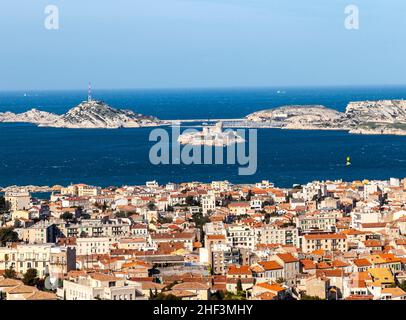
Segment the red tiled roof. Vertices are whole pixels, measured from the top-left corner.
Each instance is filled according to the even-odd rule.
[[[228,271],[228,275],[251,275],[252,273],[249,267],[244,265],[239,267],[234,265],[230,265]]]
[[[277,255],[284,263],[288,263],[299,262],[299,260],[291,254],[289,253],[280,253],[282,254],[277,254]]]

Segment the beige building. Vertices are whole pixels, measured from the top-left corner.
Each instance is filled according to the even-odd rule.
[[[61,194],[64,195],[72,195],[82,197],[90,197],[99,195],[100,191],[100,189],[96,187],[87,185],[85,184],[74,184],[67,187],[62,188],[61,190]]]
[[[196,295],[196,300],[208,300],[209,294],[209,287],[207,284],[203,284],[198,282],[185,282],[174,285],[171,290],[176,295],[177,292],[183,292],[185,291],[190,292]]]
[[[334,231],[336,223],[336,218],[334,214],[308,214],[306,215],[301,215],[296,218],[296,223],[298,227],[304,233],[318,230],[319,232],[326,231]]]
[[[13,211],[22,210],[26,210],[29,208],[30,204],[30,193],[27,191],[22,190],[20,191],[9,191],[5,193],[5,199],[6,203],[12,212]]]
[[[348,249],[347,237],[343,234],[308,234],[303,236],[302,241],[302,249],[304,253],[309,253],[315,250],[320,250],[337,251],[346,252]]]
[[[118,241],[117,246],[118,249],[133,250],[145,250],[152,247],[147,238],[143,237],[135,237],[131,238],[123,238]]]
[[[291,285],[292,285],[296,283],[296,278],[300,271],[300,263],[298,259],[296,257],[289,253],[281,253],[275,255],[271,257],[271,260],[275,261],[283,267],[283,278],[285,282]]]
[[[257,243],[266,244],[275,244],[292,245],[298,248],[299,242],[299,236],[298,229],[292,226],[284,227],[279,226],[274,224],[266,224],[255,230],[256,234],[256,239]]]
[[[121,221],[113,220],[103,223],[99,219],[91,220],[83,220],[81,224],[65,224],[60,226],[61,231],[65,237],[80,237],[84,235],[88,237],[124,237],[130,235],[130,223],[125,222]]]
[[[64,274],[71,270],[75,269],[76,257],[75,249],[69,248],[59,247],[54,244],[20,244],[15,246],[1,247],[0,250],[0,269],[4,270],[7,269],[12,268],[17,272],[21,274],[26,273],[28,269],[33,268],[37,270],[39,277],[43,277],[51,273]]]
[[[34,244],[53,243],[56,241],[57,230],[56,225],[45,221],[41,221],[27,228],[22,229],[21,234],[21,239],[26,242],[30,244]]]
[[[68,300],[95,300],[99,299],[106,300],[143,300],[147,298],[142,293],[142,288],[141,284],[133,283],[129,284],[123,279],[115,277],[111,275],[99,273],[95,273],[84,276],[81,276],[75,279],[63,281],[63,288],[58,290],[57,295]]]
[[[153,234],[151,237],[153,246],[154,245],[159,245],[159,243],[172,243],[179,242],[183,243],[185,249],[189,251],[193,251],[193,244],[195,240],[196,236],[194,232],[184,232],[180,233],[171,233]]]
[[[76,238],[76,248],[77,256],[82,256],[96,254],[108,254],[113,243],[114,239],[106,237],[85,237],[81,238]]]
[[[330,282],[328,278],[323,277],[319,277],[315,275],[313,275],[304,280],[305,281],[306,295],[314,297],[317,297],[325,300],[327,297],[328,289],[330,285]]]
[[[33,217],[31,217],[31,212],[27,210],[13,210],[11,216],[11,220],[13,221],[17,219],[22,219],[29,220]]]

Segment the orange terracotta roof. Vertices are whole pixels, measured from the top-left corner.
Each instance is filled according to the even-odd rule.
[[[283,268],[280,264],[275,261],[262,261],[257,263],[262,266],[266,271],[269,270],[274,270],[283,269]]]
[[[308,259],[304,259],[300,260],[300,262],[303,268],[307,270],[309,270],[316,269],[316,265],[312,260]]]
[[[318,239],[346,239],[346,235],[342,234],[308,234],[304,235],[305,239],[313,240]]]
[[[242,265],[244,266],[240,266],[230,265],[228,269],[228,275],[251,275],[252,273],[249,267],[250,266]]]
[[[264,282],[266,283],[259,283],[255,285],[255,286],[263,288],[270,291],[275,292],[285,291],[286,289],[279,285],[280,284],[274,283],[272,284],[268,283]]]
[[[277,255],[284,263],[288,263],[299,262],[299,260],[291,254],[289,253],[280,253],[282,254],[277,254]]]

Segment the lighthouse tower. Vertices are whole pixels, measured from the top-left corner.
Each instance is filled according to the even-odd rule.
[[[89,82],[88,87],[88,102],[91,102],[92,101],[91,90],[91,82]]]

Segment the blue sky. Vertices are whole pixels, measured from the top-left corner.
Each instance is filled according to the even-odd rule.
[[[85,87],[90,79],[96,88],[140,88],[288,86],[406,84],[406,1],[402,0],[232,0],[113,0],[0,0],[0,90],[59,89],[75,89]],[[49,4],[56,4],[60,11],[60,29],[51,31],[44,28],[44,8]],[[360,30],[347,30],[344,26],[344,8],[350,4],[358,5],[360,13]]]

